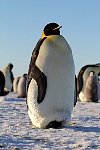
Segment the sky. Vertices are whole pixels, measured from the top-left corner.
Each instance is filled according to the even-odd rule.
[[[42,31],[45,25],[51,22],[55,22],[62,26],[61,31],[61,35],[63,35],[71,47],[75,64],[76,75],[83,65],[90,64],[100,63],[100,0],[60,0],[41,0],[43,1],[37,0],[0,0],[0,67],[1,71],[6,64],[11,63],[14,65],[13,72],[14,76],[20,76],[28,72],[28,69],[32,53],[33,50],[37,42],[41,36]]]

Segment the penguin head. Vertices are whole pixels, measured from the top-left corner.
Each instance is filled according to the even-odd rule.
[[[24,76],[27,80],[27,74],[25,74],[27,73],[23,74],[23,78]]]
[[[10,72],[13,68],[13,64],[9,63],[8,65],[9,67]]]
[[[6,73],[10,71],[10,73],[13,67],[13,64],[10,63],[8,64],[2,69],[3,73]]]
[[[89,76],[91,76],[95,75],[95,72],[94,71],[90,71]]]
[[[60,28],[63,26],[60,26],[56,23],[51,23],[47,24],[44,28],[44,29],[42,33],[42,37],[46,36],[55,35],[60,35]]]

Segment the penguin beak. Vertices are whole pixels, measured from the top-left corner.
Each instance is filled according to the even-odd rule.
[[[62,26],[59,26],[55,28],[52,30],[56,30],[62,28]]]

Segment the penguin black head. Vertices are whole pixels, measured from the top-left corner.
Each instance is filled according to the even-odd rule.
[[[23,77],[27,78],[27,74],[25,74],[27,73],[23,74]]]
[[[13,66],[13,64],[9,63],[8,65],[10,68],[10,72],[12,70]]]
[[[60,35],[60,28],[63,26],[60,26],[56,23],[50,23],[48,24],[44,27],[44,31],[43,32],[44,36],[55,35]]]

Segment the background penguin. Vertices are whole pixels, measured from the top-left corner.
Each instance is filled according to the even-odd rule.
[[[18,86],[17,89],[18,97],[21,98],[25,98],[26,96],[26,86],[27,74],[24,74],[23,76],[19,78]]]
[[[100,67],[100,63],[99,63],[95,64],[95,65]]]
[[[61,127],[66,124],[66,122],[70,120],[71,118],[71,114],[74,106],[75,80],[75,68],[71,49],[64,37],[60,34],[60,28],[62,27],[55,23],[50,23],[45,26],[41,37],[33,51],[30,63],[28,72],[27,85],[27,98],[28,114],[34,126],[38,128],[57,128]]]
[[[18,82],[19,82],[20,77],[15,77],[13,81],[13,92],[16,93],[17,93]]]
[[[84,91],[85,84],[90,72],[92,71],[96,74],[98,74],[100,71],[100,66],[99,65],[91,64],[90,65],[86,65],[81,68],[78,74],[77,81],[77,93],[78,97],[80,93],[82,91]]]
[[[98,75],[98,98],[100,101],[100,72]]]
[[[13,66],[13,64],[9,63],[2,71],[5,77],[5,90],[8,91],[12,91],[13,83],[13,81],[14,77],[12,72]]]
[[[79,99],[82,101],[87,102],[97,102],[98,100],[98,78],[97,74],[96,76],[94,72],[90,72],[90,73],[86,81],[86,83],[84,89],[83,97]]]
[[[75,83],[74,96],[74,107],[76,105],[77,101],[77,78],[75,74]]]
[[[3,73],[2,72],[1,70],[0,72],[0,96],[4,96],[4,95],[8,94],[8,91],[4,91],[5,83],[5,78]]]

